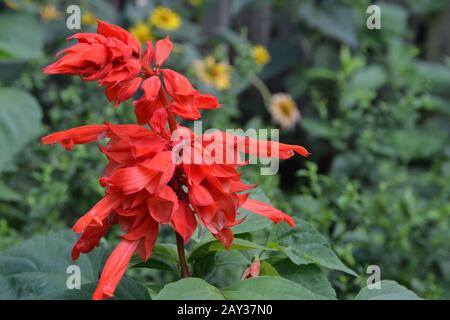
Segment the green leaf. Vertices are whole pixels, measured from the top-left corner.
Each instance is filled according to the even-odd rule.
[[[45,236],[40,236],[23,242],[18,245],[8,249],[0,254],[0,299],[90,299],[96,287],[103,262],[107,259],[108,254],[102,246],[87,255],[81,255],[77,262],[72,262],[70,252],[78,237],[70,231],[63,231]],[[116,290],[115,299],[149,299],[148,290],[134,281],[124,277]],[[67,273],[67,268],[71,265],[76,265],[80,267],[81,283],[81,289],[67,289],[66,282],[71,274]]]
[[[167,284],[160,292],[155,298],[155,300],[224,300],[224,296],[222,294],[219,289],[211,285],[205,281],[201,279],[195,278],[185,278],[173,283]]]
[[[267,247],[262,246],[253,242],[238,238],[234,238],[232,246],[231,244],[230,250],[274,250]],[[222,251],[226,250],[226,249],[222,243],[218,241],[213,241],[210,245],[209,247],[209,251]]]
[[[195,276],[204,278],[208,278],[215,272],[217,259],[216,254],[223,252],[231,252],[226,250],[222,243],[214,239],[209,239],[198,243],[191,251],[188,257],[188,261],[192,264],[193,274]],[[249,241],[237,238],[235,238],[231,247],[230,250],[271,250],[271,249]]]
[[[358,276],[355,272],[349,268],[341,261],[330,247],[327,240],[321,235],[309,224],[303,220],[297,218],[293,218],[296,220],[296,227],[292,229],[281,224],[277,225],[272,236],[275,240],[275,246],[291,260],[294,264],[301,265],[314,263],[330,269],[344,272],[354,276]]]
[[[215,256],[215,266],[218,267],[228,265],[238,265],[240,266],[245,265],[249,265],[251,262],[244,254],[239,251],[221,251],[223,252],[218,252]]]
[[[207,255],[211,253],[218,252],[227,250],[220,241],[213,239],[209,239],[198,243],[191,251],[188,257],[188,261],[194,261],[194,260]],[[230,250],[272,250],[271,248],[265,247],[255,243],[243,239],[235,238],[231,247]]]
[[[353,89],[356,88],[360,88],[373,90],[377,90],[387,82],[387,75],[385,70],[379,65],[371,65],[359,71],[352,77],[349,83],[349,87]]]
[[[176,245],[172,244],[165,244],[156,244],[153,249],[151,258],[145,262],[140,261],[139,259],[133,260],[131,264],[132,268],[146,268],[163,270],[170,271],[179,272],[178,263],[178,255]]]
[[[325,275],[320,268],[312,264],[306,265],[296,265],[288,259],[283,259],[273,263],[274,266],[281,275],[285,278],[300,284],[315,294],[318,298],[325,299],[336,299],[336,293]]]
[[[450,84],[450,68],[443,64],[431,62],[419,61],[415,63],[417,75],[420,79],[422,79],[427,83],[430,90],[437,92],[446,92]]]
[[[310,300],[315,298],[315,295],[301,285],[291,281],[278,277],[262,276],[260,277],[252,278],[241,281],[229,287],[222,289],[223,295],[229,300],[297,300],[306,299]]]
[[[271,276],[280,276],[280,275],[276,269],[269,263],[265,261],[263,261],[261,262],[260,271],[260,276],[266,276],[264,275]]]
[[[366,287],[361,290],[355,299],[358,300],[418,300],[422,299],[412,291],[398,284],[397,282],[389,280],[381,280],[381,289],[370,289]]]
[[[376,5],[380,5],[381,17],[381,27],[380,31],[387,37],[395,37],[405,35],[408,31],[408,12],[403,6],[392,3],[384,2],[380,2]]]
[[[358,42],[356,33],[356,29],[351,8],[337,3],[328,1],[328,2],[321,5],[316,5],[311,2],[306,2],[301,5],[299,11],[300,16],[310,27],[318,30],[327,36],[348,44],[353,47],[357,46]]]
[[[21,199],[21,195],[16,192],[3,183],[1,181],[0,184],[0,200],[7,201],[17,201]]]
[[[41,108],[35,98],[26,92],[21,90],[9,88],[0,88],[0,172],[7,162],[33,138],[39,133],[42,113]]]
[[[11,61],[36,59],[42,56],[43,48],[43,31],[41,26],[34,16],[30,15],[18,14],[4,13],[0,15],[0,61]]]

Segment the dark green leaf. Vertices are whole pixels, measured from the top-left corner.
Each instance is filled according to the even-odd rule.
[[[8,249],[0,254],[0,299],[90,299],[96,287],[102,264],[106,259],[108,254],[101,246],[88,255],[81,255],[77,262],[72,262],[70,254],[73,245],[78,237],[70,231],[63,231],[45,236],[41,236],[25,241],[14,247]],[[134,281],[124,277],[121,281],[116,291],[115,299],[149,299],[148,290]],[[67,268],[72,265],[79,265],[81,278],[81,289],[67,289],[66,281],[71,274],[67,273]]]
[[[330,269],[342,271],[351,275],[357,276],[355,272],[350,269],[341,261],[330,247],[327,240],[321,235],[309,224],[303,220],[299,219],[296,219],[296,227],[292,229],[281,224],[276,226],[273,236],[275,239],[275,246],[289,258],[294,263],[298,265],[314,263],[326,267]]]
[[[223,295],[229,300],[296,300],[305,299],[309,300],[315,298],[314,294],[299,284],[279,277],[263,276],[260,277],[252,278],[241,281],[229,287],[222,289]]]
[[[220,290],[201,279],[195,278],[185,278],[173,283],[166,285],[155,298],[155,300],[224,300],[224,297],[220,291]]]
[[[363,288],[355,298],[357,300],[420,300],[420,298],[412,291],[398,284],[397,282],[389,280],[381,280],[381,289],[375,289],[377,288],[370,289],[367,287]]]
[[[42,113],[41,108],[35,98],[26,92],[21,90],[9,88],[0,88],[0,172],[7,162],[33,138],[39,133]]]
[[[34,16],[31,15],[4,13],[0,15],[0,61],[9,60],[26,60],[38,58],[42,56],[43,40],[43,33],[42,28]]]

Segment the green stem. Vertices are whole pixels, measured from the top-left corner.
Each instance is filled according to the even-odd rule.
[[[264,103],[267,109],[268,111],[270,107],[271,93],[269,89],[261,79],[257,76],[256,75],[252,75],[249,80],[253,85],[260,93],[262,97]]]
[[[184,245],[184,241],[182,237],[177,233],[176,234],[176,240],[178,253],[181,270],[181,276],[184,278],[189,277],[191,276],[187,263],[185,253]]]

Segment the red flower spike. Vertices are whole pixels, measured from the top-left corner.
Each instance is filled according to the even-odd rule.
[[[89,125],[54,133],[40,139],[45,144],[59,144],[69,151],[77,144],[87,144],[108,138],[107,144],[99,144],[100,151],[106,156],[108,163],[98,183],[105,189],[105,196],[74,224],[73,231],[82,234],[72,249],[72,258],[77,259],[81,253],[89,253],[113,225],[119,224],[123,232],[122,239],[105,264],[93,299],[105,299],[112,296],[133,254],[137,253],[144,260],[149,259],[158,236],[160,223],[170,225],[184,242],[189,241],[196,229],[198,221],[229,250],[234,238],[232,228],[246,220],[238,215],[241,208],[270,219],[276,223],[283,221],[294,227],[294,221],[290,216],[267,204],[249,198],[248,191],[256,186],[241,183],[238,167],[249,164],[240,160],[236,154],[242,153],[251,155],[287,159],[298,153],[303,156],[310,155],[304,147],[235,136],[224,133],[205,134],[197,137],[192,131],[177,124],[174,114],[185,119],[197,119],[201,117],[200,110],[209,110],[221,107],[216,97],[202,93],[195,89],[187,78],[173,70],[160,68],[170,55],[173,45],[169,38],[157,41],[155,47],[149,41],[143,54],[137,42],[128,31],[99,20],[97,33],[81,33],[68,38],[78,40],[77,44],[62,51],[56,56],[60,59],[43,69],[45,73],[79,75],[84,81],[96,81],[105,88],[105,96],[116,105],[131,98],[141,89],[142,96],[133,102],[138,125],[131,124],[117,125],[109,124]],[[259,262],[255,261],[244,273],[245,277],[259,275]],[[188,274],[187,266],[182,264],[183,274]],[[181,158],[182,162],[175,162],[175,155]],[[201,162],[194,162],[198,156]],[[230,154],[234,156],[230,159],[226,158]]]

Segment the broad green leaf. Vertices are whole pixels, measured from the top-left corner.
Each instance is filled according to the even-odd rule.
[[[192,261],[191,260],[192,270],[192,276],[194,277],[198,277],[203,279],[207,279],[211,277],[214,273],[216,270],[216,252],[209,252],[209,253],[203,256],[197,258]]]
[[[12,61],[36,59],[42,56],[43,48],[43,31],[41,26],[34,16],[30,15],[10,13],[4,13],[0,15],[0,61]]]
[[[425,62],[421,61],[415,63],[416,68],[419,78],[424,80],[427,83],[430,90],[440,92],[447,92],[448,88],[450,85],[450,68],[443,64],[431,62]]]
[[[21,195],[16,192],[3,183],[1,181],[0,184],[0,200],[7,201],[16,201],[21,199]]]
[[[178,272],[179,271],[178,264],[178,255],[176,245],[164,243],[165,244],[156,244],[153,249],[151,258],[147,262],[143,262],[139,259],[133,260],[131,264],[132,268],[146,268],[155,269]]]
[[[215,266],[217,267],[227,265],[249,265],[251,262],[244,254],[239,251],[238,251],[232,250],[234,251],[226,251],[218,252],[215,256]]]
[[[327,36],[343,42],[353,47],[355,47],[358,43],[353,15],[351,8],[331,1],[326,2],[321,5],[316,5],[311,2],[306,2],[301,5],[299,9],[299,15],[310,27],[318,30]]]
[[[224,297],[218,288],[215,287],[205,281],[201,279],[195,278],[185,278],[173,283],[167,284],[160,292],[155,298],[155,300],[224,300]]]
[[[398,284],[397,282],[389,280],[382,280],[380,284],[381,285],[380,289],[375,289],[377,288],[370,289],[367,287],[363,288],[355,298],[357,300],[418,300],[422,299],[412,291]]]
[[[379,4],[381,13],[381,32],[389,37],[395,37],[403,35],[408,31],[408,12],[403,6],[392,3],[384,2],[377,3]]]
[[[24,91],[10,88],[0,88],[0,172],[7,162],[33,138],[39,133],[42,113],[41,108],[36,100],[31,95]]]
[[[231,244],[230,250],[274,250],[267,247],[262,246],[253,242],[249,241],[243,239],[235,238],[232,245]],[[226,250],[226,249],[222,243],[218,241],[213,241],[210,245],[209,247],[209,251],[222,251]]]
[[[261,262],[260,271],[260,276],[280,276],[280,275],[276,269],[269,263],[265,261],[263,261]]]
[[[385,70],[379,65],[371,65],[358,71],[352,78],[348,84],[350,88],[360,88],[374,90],[378,89],[382,86],[387,82],[387,75]]]
[[[304,265],[296,265],[288,259],[283,259],[273,263],[274,266],[281,275],[282,277],[300,284],[315,294],[318,298],[327,299],[336,299],[336,293],[325,275],[320,268],[312,264]]]
[[[296,218],[296,228],[290,228],[283,225],[277,225],[272,236],[273,243],[271,247],[276,247],[290,259],[294,263],[298,265],[303,265],[313,263],[323,266],[327,268],[344,272],[357,277],[356,273],[349,268],[341,261],[330,247],[327,240],[321,235],[309,224],[303,220]]]
[[[81,255],[77,262],[72,262],[70,254],[72,248],[78,237],[70,231],[63,231],[45,236],[40,236],[23,242],[18,245],[8,249],[0,254],[0,299],[90,299],[96,287],[103,262],[107,259],[108,254],[101,245],[88,255]],[[124,277],[121,281],[116,291],[115,299],[149,299],[148,290],[136,282]],[[67,273],[67,268],[72,265],[76,265],[80,268],[81,282],[81,289],[67,289],[66,282],[71,273]]]
[[[221,290],[227,300],[299,300],[304,299],[308,300],[315,299],[315,295],[301,285],[291,281],[278,277],[263,276],[259,277],[247,279]]]
[[[222,251],[226,250],[222,243],[220,241],[213,239],[208,239],[210,240],[205,240],[196,244],[189,254],[188,259],[190,262],[200,257],[205,256],[211,253]],[[272,249],[260,245],[240,238],[235,238],[231,247],[230,250],[272,250]]]
[[[226,250],[222,243],[214,239],[205,240],[197,244],[191,251],[188,257],[188,261],[192,264],[192,271],[194,276],[205,278],[210,277],[216,269],[216,264],[217,260],[216,254],[219,253],[231,252],[232,250],[271,250],[271,249],[249,241],[237,238],[235,238],[230,249],[231,251],[226,251]]]

